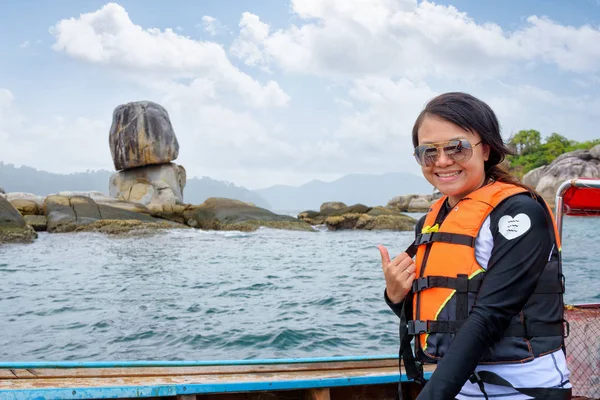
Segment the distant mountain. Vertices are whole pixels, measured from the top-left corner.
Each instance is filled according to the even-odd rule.
[[[0,186],[7,192],[28,192],[44,196],[62,191],[98,191],[108,195],[109,179],[113,172],[103,170],[97,171],[90,171],[68,174],[57,174],[39,170],[30,167],[24,166],[18,168],[13,165],[0,162]],[[225,197],[253,203],[259,207],[271,208],[270,204],[258,194],[248,189],[226,182],[214,180],[207,177],[201,178],[192,178],[188,180],[184,189],[184,202],[192,204],[200,204],[210,197]]]
[[[275,210],[318,210],[322,203],[330,201],[340,201],[349,205],[359,203],[370,206],[385,205],[393,197],[406,194],[432,194],[433,188],[423,177],[407,173],[386,173],[381,175],[353,174],[347,175],[337,180],[330,182],[315,180],[298,187],[283,185],[278,185],[263,189],[253,190],[269,202]]]

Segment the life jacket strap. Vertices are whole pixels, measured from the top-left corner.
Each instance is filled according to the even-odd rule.
[[[483,278],[483,274],[481,274],[469,280],[467,276],[466,282],[463,277],[452,278],[454,277],[436,276],[428,276],[415,279],[412,285],[412,291],[415,293],[431,288],[444,288],[453,289],[460,293],[465,292],[478,292]]]
[[[567,321],[552,323],[534,323],[526,321],[525,323],[510,324],[504,334],[505,337],[526,337],[524,338],[539,337],[563,336],[566,330],[568,336],[569,327]],[[457,333],[466,320],[450,320],[446,321],[424,320],[411,320],[407,322],[407,331],[408,335],[426,334],[433,333]]]
[[[533,323],[526,321],[523,323],[509,325],[504,335],[506,337],[523,337],[527,338],[538,337],[542,337],[559,336],[568,337],[570,329],[569,324],[565,319],[561,322],[553,323]]]
[[[431,275],[415,279],[412,285],[412,292],[417,293],[430,288],[442,288],[455,289],[458,293],[473,292],[478,292],[484,277],[484,272],[470,279],[466,279],[460,275],[457,278]],[[549,282],[540,281],[532,294],[557,294],[564,293],[565,285],[565,280],[564,275],[560,274],[560,279]]]
[[[418,384],[425,385],[426,381],[424,378],[423,367],[422,363],[421,363],[415,359],[411,345],[412,335],[409,334],[407,328],[407,319],[405,309],[407,306],[406,298],[401,311],[399,330],[400,341],[399,356],[399,364],[400,376],[405,372],[408,379],[412,380]],[[402,380],[399,380],[397,399],[402,399]],[[404,366],[404,371],[402,371],[402,366]]]
[[[572,389],[568,388],[560,388],[556,387],[552,388],[545,388],[515,387],[509,382],[495,373],[488,371],[480,371],[473,373],[469,379],[470,382],[478,385],[484,396],[487,400],[488,396],[484,389],[484,383],[506,387],[509,387],[521,393],[536,399],[559,400],[567,400],[571,399],[572,393]],[[566,384],[570,381],[562,382],[562,385]]]
[[[432,243],[437,242],[441,242],[454,244],[465,245],[471,247],[475,246],[476,237],[468,235],[454,233],[442,232],[433,232],[429,233],[421,233],[416,236],[415,244],[420,245]]]

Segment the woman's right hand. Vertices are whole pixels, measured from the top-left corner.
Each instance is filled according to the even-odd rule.
[[[405,251],[391,260],[388,251],[383,245],[376,246],[380,251],[382,262],[382,267],[386,283],[386,292],[389,299],[392,303],[399,303],[404,299],[411,288],[413,282],[416,277],[415,273],[416,267],[414,262]]]

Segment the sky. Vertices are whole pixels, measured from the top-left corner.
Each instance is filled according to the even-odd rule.
[[[109,2],[92,0],[20,1],[0,0],[0,161],[60,173],[102,169],[114,171],[108,142],[113,110],[120,104],[148,99],[166,107],[181,149],[175,162],[186,167],[188,178],[206,176],[254,189],[280,184],[299,185],[315,179],[330,181],[350,173],[420,172],[412,154],[410,133],[416,117],[428,100],[441,93],[458,90],[470,93],[487,102],[498,115],[505,140],[521,129],[538,129],[544,138],[555,132],[578,141],[600,138],[600,0],[500,0],[496,1],[460,0],[434,2],[407,0],[270,0],[172,1],[145,0]]]

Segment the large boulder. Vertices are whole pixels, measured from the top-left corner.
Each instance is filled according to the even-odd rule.
[[[338,210],[343,209],[348,207],[347,205],[342,202],[326,202],[321,205],[320,210],[321,213],[325,212]]]
[[[9,202],[18,210],[20,214],[24,216],[29,215],[38,215],[40,212],[40,208],[36,202],[32,200],[16,199]]]
[[[183,203],[183,192],[186,182],[186,173],[183,167],[173,163],[167,163],[165,164],[148,166],[120,171],[111,176],[109,184],[109,190],[110,196],[119,199],[139,203],[145,205],[174,205]]]
[[[372,208],[362,204],[356,204],[351,206],[347,206],[343,203],[337,202],[336,203],[330,202],[328,203],[324,203],[320,208],[321,211],[317,212],[312,210],[304,211],[298,214],[298,219],[306,222],[311,225],[320,225],[324,224],[326,219],[331,216],[338,216],[346,214],[363,214],[370,211]],[[328,206],[332,204],[336,204],[336,206]]]
[[[298,216],[299,219],[306,222],[311,225],[326,225],[329,230],[396,230],[400,231],[413,230],[417,220],[403,214],[399,210],[389,207],[370,207],[360,204],[350,206],[342,208],[322,207],[320,212],[312,211],[307,211],[301,212]]]
[[[329,217],[325,220],[325,224],[329,230],[382,230],[411,231],[415,229],[416,219],[410,217],[390,210],[390,213],[363,214],[353,213]]]
[[[12,192],[5,194],[5,198],[11,203],[16,200],[23,200],[32,201],[36,203],[38,210],[42,208],[44,201],[44,197],[42,196],[31,193],[19,192]]]
[[[134,212],[97,203],[89,197],[83,196],[74,196],[70,197],[57,195],[51,195],[46,198],[44,207],[47,219],[47,230],[52,233],[61,232],[84,231],[97,231],[109,233],[120,233],[141,228],[155,229],[162,228],[186,228],[186,226],[154,218],[146,214]]]
[[[238,200],[223,198],[209,198],[203,203],[199,205],[191,207],[184,211],[185,218],[188,225],[196,228],[210,230],[228,230],[253,231],[261,227],[265,227],[281,229],[313,231],[312,227],[307,223],[290,216],[276,214],[270,211]]]
[[[30,243],[37,237],[37,233],[29,226],[26,223],[23,217],[11,204],[11,203],[2,196],[0,196],[0,244],[5,243]]]
[[[557,190],[560,185],[565,181],[579,177],[600,178],[600,145],[598,145],[589,150],[578,150],[564,154],[556,158],[550,165],[541,167],[531,171],[523,177],[523,182],[534,188],[547,201],[552,204],[554,203]]]
[[[403,212],[426,212],[430,207],[437,199],[441,197],[441,194],[438,192],[433,195],[424,195],[412,194],[394,197],[388,202],[387,207]]]
[[[523,184],[527,185],[533,189],[535,189],[540,180],[543,175],[546,166],[541,166],[530,171],[523,176],[522,180]]]
[[[130,103],[116,107],[113,113],[112,125],[110,129],[109,142],[114,165],[117,171],[125,169],[149,165],[167,163],[178,158],[179,145],[167,112],[162,106],[152,102],[143,101]]]

